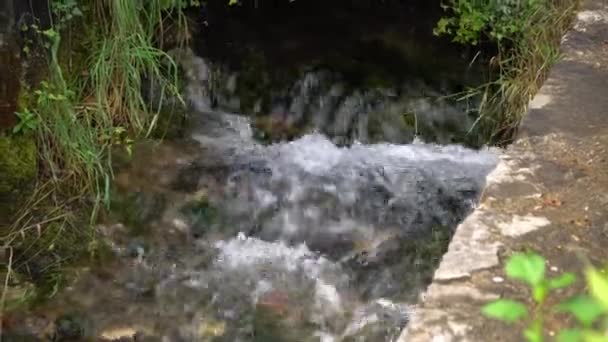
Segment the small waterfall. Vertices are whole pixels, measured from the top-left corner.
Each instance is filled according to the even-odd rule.
[[[55,300],[56,306],[78,311],[95,327],[94,334],[111,335],[112,331],[137,331],[141,336],[166,341],[277,341],[310,342],[395,341],[407,321],[421,291],[427,286],[457,224],[472,210],[484,185],[485,176],[497,165],[496,151],[488,149],[473,150],[459,145],[424,144],[425,128],[436,132],[433,141],[449,141],[454,133],[468,128],[467,113],[439,100],[430,102],[424,97],[401,96],[405,89],[351,89],[337,75],[324,71],[309,71],[285,91],[288,96],[277,96],[271,105],[255,102],[252,108],[268,115],[239,115],[242,100],[230,98],[239,86],[239,75],[227,73],[226,80],[215,82],[216,67],[187,51],[174,52],[188,80],[185,92],[192,106],[186,141],[166,142],[147,153],[134,153],[141,158],[117,172],[117,183],[125,188],[114,204],[114,215],[100,228],[118,258],[105,270],[83,273],[78,283]],[[306,127],[282,140],[260,139],[260,117],[284,128]],[[413,123],[404,119],[404,110],[416,113]],[[457,129],[443,132],[441,125],[454,125]]]
[[[171,173],[166,159],[158,171],[149,170],[155,163],[141,165],[150,173],[173,174],[165,200],[155,211],[160,211],[136,238],[117,238],[117,232],[128,228],[113,228],[112,239],[116,253],[133,262],[114,269],[112,283],[88,279],[67,296],[71,306],[81,308],[101,327],[132,325],[148,334],[172,340],[273,341],[394,341],[407,321],[419,293],[426,286],[455,226],[472,208],[483,186],[485,175],[496,165],[496,155],[490,150],[473,151],[460,146],[417,143],[405,145],[386,143],[338,146],[321,133],[311,133],[289,142],[262,144],[255,139],[247,117],[210,111],[198,113],[190,128],[193,140],[199,143],[198,151],[185,164],[183,156],[174,156],[178,171]]]
[[[191,136],[216,157],[196,160],[183,174],[214,172],[214,177],[204,176],[190,181],[191,188],[205,190],[204,208],[213,208],[213,216],[200,220],[200,211],[179,217],[196,234],[198,243],[216,251],[210,269],[187,270],[189,281],[214,293],[213,305],[220,314],[215,319],[231,322],[227,340],[284,341],[393,341],[407,322],[411,306],[428,282],[453,229],[473,207],[483,186],[485,177],[497,163],[495,152],[485,149],[474,151],[461,146],[427,144],[414,137],[422,132],[434,132],[433,141],[447,142],[468,129],[472,122],[466,111],[453,105],[422,85],[408,84],[399,89],[381,88],[370,90],[351,89],[338,75],[323,70],[307,72],[291,86],[274,94],[265,105],[259,98],[253,106],[249,117],[226,113],[243,111],[242,101],[236,96],[240,77],[234,72],[212,72],[216,67],[187,51],[180,60],[189,78],[188,92],[195,111]],[[260,136],[262,121],[280,128],[306,127],[296,134],[278,137],[292,141],[275,141]],[[242,317],[253,317],[253,323]]]
[[[247,84],[241,85],[239,73],[214,64],[195,55],[189,49],[173,52],[185,70],[189,83],[189,93],[194,105],[201,111],[219,111],[246,114],[254,118],[253,125],[258,140],[269,142],[294,139],[307,133],[317,131],[329,136],[334,143],[341,145],[357,142],[363,143],[388,142],[404,144],[411,143],[417,135],[425,140],[444,144],[464,141],[467,133],[475,121],[475,116],[468,106],[473,104],[449,100],[448,92],[431,88],[420,81],[409,81],[397,87],[379,86],[372,88],[353,88],[340,74],[321,69],[304,72],[300,78],[280,89],[268,89],[266,94],[254,99],[242,99]]]

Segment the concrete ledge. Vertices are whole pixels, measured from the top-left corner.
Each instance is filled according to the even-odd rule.
[[[601,0],[587,0],[578,16],[573,30],[565,36],[562,44],[564,59],[554,67],[548,80],[530,105],[530,112],[524,121],[517,141],[504,151],[496,168],[487,178],[487,185],[477,209],[460,224],[434,276],[433,282],[422,296],[409,324],[400,337],[399,342],[456,341],[521,341],[520,329],[507,326],[484,318],[480,313],[481,306],[490,300],[506,295],[525,298],[525,290],[509,283],[502,273],[502,256],[517,250],[532,248],[548,257],[551,271],[576,268],[576,253],[581,250],[599,259],[608,258],[601,245],[608,246],[608,2]]]

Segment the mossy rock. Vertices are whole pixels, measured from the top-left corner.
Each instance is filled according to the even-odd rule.
[[[21,135],[6,135],[0,133],[0,226],[2,224],[1,220],[10,217],[19,203],[31,189],[35,177],[37,173],[36,145],[33,137]]]
[[[186,216],[192,227],[192,231],[195,237],[199,238],[209,231],[210,227],[218,223],[220,219],[220,215],[219,210],[210,203],[206,197],[203,197],[187,204],[179,210],[181,213]]]
[[[271,143],[288,140],[289,141],[293,140],[305,134],[309,128],[304,125],[293,124],[286,122],[287,120],[282,121],[276,120],[269,116],[256,117],[252,126],[255,138],[264,143]]]
[[[188,119],[187,108],[180,104],[177,103],[164,106],[158,113],[158,119],[154,128],[151,133],[150,137],[157,139],[166,139],[171,140],[183,138],[187,129]]]
[[[133,192],[120,192],[116,191],[113,196],[111,206],[111,212],[110,216],[114,219],[127,225],[130,229],[130,233],[134,236],[145,235],[149,230],[147,229],[150,223],[160,219],[168,203],[167,199],[165,194],[159,193]]]

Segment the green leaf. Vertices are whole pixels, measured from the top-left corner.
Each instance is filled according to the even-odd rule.
[[[586,342],[608,342],[608,336],[602,333],[594,331],[587,330],[583,332],[583,340]]]
[[[445,34],[450,32],[449,27],[453,22],[453,20],[448,18],[441,18],[438,22],[434,31],[434,34],[437,35]]]
[[[582,333],[580,330],[574,329],[567,329],[559,332],[557,336],[557,342],[578,342],[582,341]]]
[[[13,127],[12,133],[15,134],[19,133],[22,129],[23,125],[22,123],[19,123]]]
[[[48,37],[51,38],[56,38],[58,36],[58,32],[56,30],[52,29],[48,29],[44,31],[43,30],[43,34]]]
[[[608,310],[608,279],[598,271],[596,269],[589,267],[586,271],[586,276],[589,289],[591,294],[604,309],[604,310]]]
[[[592,298],[586,295],[580,295],[560,304],[555,308],[559,312],[567,312],[573,315],[580,323],[586,327],[589,327],[605,310]]]
[[[505,267],[505,272],[510,278],[519,280],[527,283],[533,286],[539,285],[544,280],[545,272],[545,259],[537,254],[531,253],[518,253],[520,254],[515,254],[510,257]]]
[[[576,281],[576,277],[573,273],[567,272],[555,278],[551,279],[549,279],[548,284],[549,288],[552,289],[559,289],[567,287],[571,285]]]
[[[527,309],[525,305],[519,302],[511,300],[503,299],[485,305],[482,309],[482,313],[487,316],[493,318],[507,322],[514,322],[522,318],[526,317],[528,313]]]

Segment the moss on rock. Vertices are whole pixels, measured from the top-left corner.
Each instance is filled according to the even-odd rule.
[[[21,135],[8,135],[0,133],[0,225],[5,222],[2,221],[9,218],[20,201],[30,190],[37,172],[36,151],[36,145],[33,137]]]

